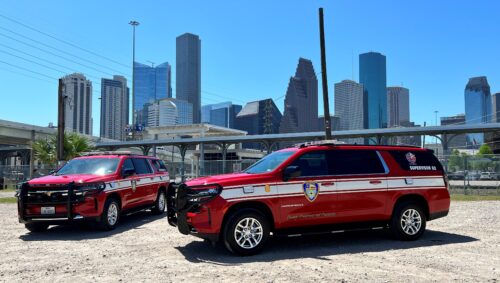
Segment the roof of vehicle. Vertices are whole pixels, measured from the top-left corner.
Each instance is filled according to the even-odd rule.
[[[298,149],[307,148],[315,148],[322,149],[326,148],[349,149],[355,149],[378,150],[400,150],[423,151],[428,151],[432,152],[432,150],[415,146],[405,145],[377,145],[355,144],[348,144],[334,140],[333,141],[325,140],[317,141],[309,142],[298,144],[291,148],[285,149],[283,150],[290,150],[294,148]]]
[[[95,152],[87,152],[82,154],[82,156],[76,158],[116,158],[129,156],[145,158],[151,158],[156,159],[156,157],[152,156],[141,155],[126,151],[99,151]]]

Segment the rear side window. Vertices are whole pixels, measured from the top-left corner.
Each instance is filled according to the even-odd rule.
[[[156,169],[156,171],[161,172],[166,172],[167,170],[167,169],[163,161],[161,160],[154,159],[152,160],[151,161],[153,165]]]
[[[329,152],[328,160],[330,175],[350,175],[373,174],[378,174],[387,173],[377,152],[372,150],[333,150]]]
[[[146,158],[133,158],[132,161],[134,165],[136,172],[136,174],[140,175],[141,174],[149,174],[153,173],[152,169],[149,164]]]
[[[391,151],[390,153],[392,156],[403,170],[414,171],[443,171],[443,167],[437,158],[429,151]]]

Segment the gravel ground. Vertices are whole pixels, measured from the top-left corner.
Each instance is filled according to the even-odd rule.
[[[220,247],[214,247],[194,237],[181,235],[176,228],[168,226],[166,219],[143,212],[122,218],[123,222],[114,232],[97,232],[90,227],[54,226],[43,234],[31,234],[17,221],[15,204],[0,204],[0,281],[85,282],[103,281],[150,282],[231,282],[251,280],[255,282],[289,282],[357,281],[386,282],[431,281],[435,282],[466,281],[497,282],[500,277],[500,201],[485,202],[453,202],[449,216],[428,223],[428,230],[420,240],[413,242],[403,242],[390,240],[387,231],[374,231],[279,239],[272,240],[262,254],[251,257],[235,257]]]

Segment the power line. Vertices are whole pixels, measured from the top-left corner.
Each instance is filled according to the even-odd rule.
[[[53,39],[68,45],[86,52],[93,55],[109,61],[127,68],[131,67],[127,65],[109,58],[90,50],[79,46],[70,42],[56,37],[52,35],[35,28],[25,24],[21,22],[11,18],[4,15],[0,14],[0,18],[1,17],[29,29],[49,37]]]

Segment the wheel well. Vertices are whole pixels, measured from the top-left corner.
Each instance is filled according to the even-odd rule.
[[[392,214],[394,214],[395,209],[402,203],[405,202],[412,202],[422,207],[426,216],[426,219],[429,220],[430,215],[428,203],[426,199],[421,195],[415,194],[408,194],[410,195],[405,195],[398,198],[393,208]]]
[[[109,199],[113,198],[116,199],[120,207],[121,210],[122,206],[121,199],[119,194],[115,192],[115,193],[110,194],[107,198],[106,200]]]
[[[163,191],[166,197],[166,195],[167,191],[165,187],[166,186],[161,185],[163,186],[159,186],[161,187],[157,190],[159,191]]]
[[[244,202],[238,203],[230,207],[225,213],[221,227],[221,232],[223,228],[224,229],[226,223],[231,215],[237,211],[241,209],[250,208],[250,209],[254,209],[262,213],[268,220],[270,225],[271,231],[274,230],[274,220],[272,212],[270,208],[265,203],[257,201],[247,201],[249,202]]]

